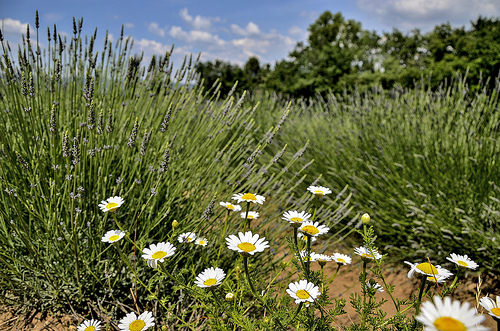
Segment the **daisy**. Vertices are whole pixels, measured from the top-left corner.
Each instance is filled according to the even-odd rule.
[[[239,211],[241,210],[241,206],[239,205],[232,204],[228,202],[219,202],[220,206],[225,207],[227,210],[232,211]]]
[[[417,272],[426,276],[431,277],[438,277],[438,280],[443,280],[451,276],[453,274],[446,269],[438,265],[435,266],[427,262],[419,263],[419,264],[406,261],[403,262],[411,266],[411,268],[408,274],[408,278],[412,278],[414,273]]]
[[[85,320],[83,323],[78,326],[77,331],[97,331],[101,330],[101,325],[100,327],[101,322],[97,320],[92,319],[90,320]]]
[[[124,202],[124,199],[118,196],[108,198],[105,202],[104,200],[98,205],[103,212],[113,212],[117,210]]]
[[[334,253],[331,257],[332,261],[334,261],[338,264],[342,264],[344,265],[351,264],[352,260],[350,256],[338,253]]]
[[[373,255],[367,248],[363,246],[361,246],[359,247],[354,249],[355,254],[359,255],[363,258],[374,259],[374,258],[378,260],[382,258],[382,255],[380,254],[375,250],[373,253]]]
[[[263,204],[264,200],[265,202],[265,197],[263,196],[251,193],[241,193],[233,195],[232,199],[237,201],[238,203],[245,202]]]
[[[106,233],[102,238],[101,241],[104,242],[113,243],[118,241],[124,237],[125,234],[126,233],[120,230],[111,230],[107,232]]]
[[[314,194],[316,196],[321,197],[328,194],[332,193],[332,191],[328,188],[320,186],[312,186],[312,185],[308,187],[307,190]]]
[[[215,268],[211,267],[206,269],[197,276],[196,279],[195,283],[198,287],[203,288],[207,288],[215,286],[220,285],[222,281],[225,277],[226,276],[225,272],[221,269],[219,268]]]
[[[195,244],[198,245],[202,246],[206,246],[207,244],[208,243],[206,238],[198,238],[195,240]]]
[[[192,232],[185,232],[187,233],[183,233],[178,236],[178,241],[181,243],[189,243],[193,241],[197,238],[196,234]]]
[[[371,282],[366,283],[366,288],[367,290],[372,289],[374,289],[376,293],[377,292],[384,292],[383,287],[379,284],[375,282],[369,281]]]
[[[319,222],[306,221],[302,223],[300,228],[298,229],[302,232],[307,235],[315,237],[326,233],[329,231],[329,228],[323,225],[319,225]]]
[[[435,275],[437,276],[429,276],[427,277],[427,281],[441,284],[442,283],[446,282],[444,281],[450,276],[439,276]]]
[[[226,242],[229,249],[245,254],[253,255],[257,252],[262,252],[265,248],[269,247],[268,243],[263,236],[261,239],[258,234],[254,234],[250,231],[244,232],[246,233],[239,232],[238,236],[232,235],[226,238]]]
[[[448,260],[458,265],[458,266],[467,268],[475,270],[479,265],[473,261],[466,255],[459,255],[452,253],[451,252],[450,257],[445,258]]]
[[[313,261],[312,258],[312,254],[315,254],[312,252],[310,253],[310,257],[309,255],[308,257],[307,250],[301,250],[298,256],[296,253],[296,256],[298,259],[300,254],[300,256],[301,260],[305,262],[309,261]]]
[[[496,302],[492,299],[488,297],[484,297],[480,299],[480,303],[483,308],[487,310],[489,314],[497,319],[497,322],[500,318],[500,296],[496,296]]]
[[[313,302],[320,294],[319,288],[312,283],[311,283],[306,280],[302,280],[290,283],[286,292],[294,299],[296,304],[303,302]]]
[[[247,217],[247,219],[251,220],[256,219],[260,216],[258,212],[253,211],[249,211]],[[244,212],[241,213],[241,218],[245,219],[246,213]]]
[[[311,261],[315,261],[320,262],[318,263],[332,261],[331,256],[326,255],[324,254],[320,254],[313,252],[311,252]]]
[[[457,330],[481,331],[489,329],[477,324],[479,324],[484,320],[484,316],[476,314],[476,309],[469,309],[469,304],[467,303],[462,304],[458,301],[452,301],[450,297],[445,297],[444,301],[438,296],[434,296],[434,303],[429,301],[422,303],[421,312],[415,319],[424,324],[424,330],[440,331]]]
[[[144,311],[141,315],[137,316],[134,312],[128,313],[125,317],[121,319],[118,326],[120,331],[142,331],[154,326],[155,325],[154,320],[152,313],[148,311]]]
[[[172,256],[175,252],[176,248],[171,243],[167,242],[161,242],[157,244],[151,244],[149,248],[144,248],[142,257],[147,260],[148,265],[153,268],[157,268],[157,263],[163,263],[166,258]]]
[[[287,221],[294,226],[295,225],[301,226],[300,225],[301,223],[305,221],[310,221],[311,214],[307,213],[304,211],[300,212],[293,210],[284,213],[282,219]]]
[[[298,239],[300,239],[304,241],[304,242],[308,242],[307,241],[308,236],[307,236],[302,233],[298,233],[297,235]],[[317,239],[316,237],[315,237],[311,237],[311,241],[312,243],[318,240]]]

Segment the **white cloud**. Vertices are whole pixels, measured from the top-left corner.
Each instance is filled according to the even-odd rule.
[[[125,28],[130,29],[134,28],[135,26],[134,24],[130,22],[125,22],[127,23],[124,23]]]
[[[25,34],[27,30],[27,25],[29,25],[28,23],[22,23],[21,21],[10,18],[4,18],[0,20],[0,28],[1,28],[4,35],[11,34]],[[30,32],[32,31],[32,27],[30,26]]]
[[[189,13],[187,8],[183,8],[179,13],[181,18],[192,27],[197,30],[201,30],[210,29],[212,25],[212,22],[217,22],[221,20],[217,17],[213,18],[200,16],[198,14],[197,16],[193,18]]]
[[[249,22],[245,28],[241,28],[239,25],[235,24],[231,24],[231,31],[236,34],[243,36],[254,35],[260,34],[260,30],[257,24],[253,23],[254,22]]]
[[[165,29],[160,28],[160,26],[155,22],[151,22],[148,26],[148,31],[152,33],[161,37],[164,37],[166,33],[165,30]]]
[[[206,44],[214,46],[223,46],[226,42],[218,36],[209,32],[197,30],[185,31],[181,27],[177,26],[172,26],[169,32],[169,35],[174,38],[191,44]]]
[[[477,0],[473,1],[467,0],[357,0],[357,4],[360,9],[376,16],[383,23],[390,22],[391,26],[406,30],[417,28],[427,31],[431,30],[436,24],[444,23],[448,21],[455,26],[467,25],[471,20],[475,20],[480,15],[489,17],[500,15],[500,1],[496,0]]]
[[[170,50],[171,49],[171,45],[167,45],[153,40],[144,39],[144,38],[140,40],[134,40],[134,46],[138,46],[139,50],[144,51],[144,52],[146,56],[150,56],[154,54],[163,55],[165,54],[165,52]]]

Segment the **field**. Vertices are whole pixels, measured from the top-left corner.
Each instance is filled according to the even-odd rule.
[[[486,281],[481,296],[488,295],[498,284],[500,237],[498,230],[500,208],[499,85],[472,93],[463,77],[443,84],[437,91],[427,87],[424,80],[414,89],[372,90],[359,95],[355,89],[340,95],[294,100],[257,90],[221,97],[217,85],[205,90],[193,70],[196,59],[189,58],[178,68],[169,61],[170,51],[144,65],[140,56],[131,54],[132,41],[122,36],[114,43],[108,40],[96,51],[94,35],[85,38],[77,25],[73,35],[66,38],[51,30],[45,48],[39,48],[39,33],[26,34],[24,46],[16,52],[2,39],[0,86],[0,231],[1,303],[20,314],[38,311],[72,316],[75,325],[91,319],[99,320],[103,329],[115,330],[125,314],[138,313],[125,322],[145,330],[152,322],[167,329],[341,329],[419,329],[426,323],[416,318],[433,296],[444,297],[467,292],[459,287]],[[387,266],[421,275],[412,297],[397,298],[384,270]],[[327,289],[336,287],[334,278],[347,263],[358,267],[360,291],[347,298],[338,298]],[[385,314],[377,290],[384,289],[394,312]],[[248,237],[230,237],[249,230],[267,242]],[[309,283],[306,293],[290,284],[299,280]],[[355,315],[350,321],[341,318],[347,308]],[[453,253],[472,258],[446,259]],[[493,318],[480,308],[490,326]],[[223,270],[203,273],[209,266]],[[471,293],[468,302],[480,302]],[[292,210],[305,212],[291,217]],[[410,267],[402,261],[417,262]]]

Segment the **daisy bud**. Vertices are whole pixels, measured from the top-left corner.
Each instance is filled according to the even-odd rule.
[[[225,297],[225,300],[228,301],[232,301],[234,298],[235,297],[233,293],[227,293]]]
[[[364,213],[361,217],[361,220],[363,224],[367,224],[370,222],[370,218],[371,219],[369,214],[368,213]]]
[[[178,227],[179,226],[179,222],[176,220],[175,219],[172,223],[172,228],[174,228],[174,229]]]

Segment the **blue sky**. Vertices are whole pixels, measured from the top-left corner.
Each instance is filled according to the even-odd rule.
[[[264,63],[272,63],[287,56],[297,42],[307,40],[307,28],[323,11],[340,12],[347,18],[360,21],[365,29],[390,32],[394,27],[406,31],[418,28],[428,32],[435,24],[449,22],[454,26],[466,26],[479,15],[494,17],[500,16],[500,0],[295,0],[211,1],[187,0],[101,1],[93,0],[80,1],[72,0],[61,1],[47,0],[43,1],[25,0],[0,0],[0,28],[11,43],[19,42],[22,33],[26,28],[26,24],[34,25],[34,10],[39,9],[44,41],[46,37],[46,27],[56,24],[59,32],[72,33],[72,17],[84,17],[84,33],[91,34],[96,26],[100,37],[107,29],[115,39],[119,36],[121,24],[125,24],[125,34],[134,38],[134,50],[139,53],[143,51],[148,59],[153,53],[162,54],[175,43],[174,61],[179,62],[183,55],[202,52],[202,60],[213,60],[218,58],[241,65],[251,56],[256,56]]]

